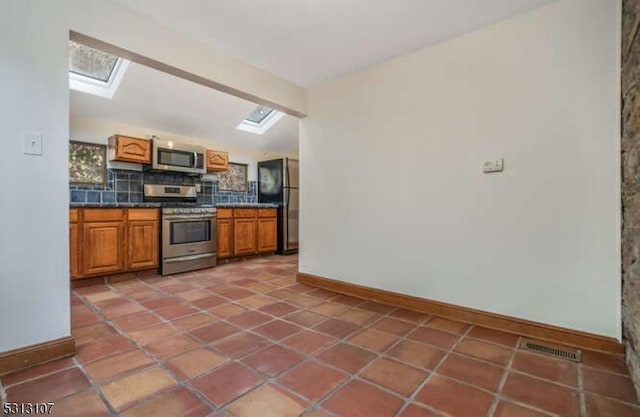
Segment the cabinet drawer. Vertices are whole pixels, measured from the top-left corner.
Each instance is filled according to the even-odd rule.
[[[84,221],[87,222],[115,221],[120,221],[124,219],[124,209],[84,209]]]
[[[70,209],[69,214],[69,219],[70,223],[77,223],[79,220],[79,210],[77,209]]]
[[[277,209],[275,208],[261,208],[259,209],[258,210],[258,217],[262,218],[271,217],[276,217],[277,215]]]
[[[133,209],[128,209],[128,220],[132,221],[145,220],[158,220],[158,209],[152,208],[135,208]]]
[[[233,209],[229,208],[218,208],[216,212],[217,214],[217,218],[219,219],[223,219],[232,218],[233,216]]]
[[[257,217],[257,209],[255,208],[235,208],[237,209],[233,209],[233,214],[234,218],[252,218]]]

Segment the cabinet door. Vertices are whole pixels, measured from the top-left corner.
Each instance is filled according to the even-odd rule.
[[[233,256],[233,221],[230,219],[217,219],[217,256],[219,258],[227,258]]]
[[[257,248],[259,253],[275,252],[277,248],[277,242],[276,238],[277,234],[277,218],[258,218],[258,233]]]
[[[136,162],[146,164],[151,164],[151,141],[146,139],[136,138],[118,135],[116,138],[116,146],[115,159],[119,161]]]
[[[234,255],[248,255],[257,253],[256,246],[256,230],[257,222],[255,218],[244,218],[240,219],[234,219],[233,231],[234,235]]]
[[[207,150],[207,171],[223,171],[228,169],[228,153],[221,151]]]
[[[77,223],[72,223],[69,225],[70,245],[69,249],[70,251],[70,275],[71,279],[75,279],[81,277],[80,252],[80,238],[79,227]]]
[[[110,221],[106,222],[85,222],[83,226],[83,274],[87,275],[121,271],[124,267],[124,246],[125,230],[123,221]]]
[[[128,221],[128,239],[127,262],[127,269],[153,268],[158,266],[159,251],[158,222],[151,220],[144,221]]]

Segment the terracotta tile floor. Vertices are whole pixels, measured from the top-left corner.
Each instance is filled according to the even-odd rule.
[[[74,290],[71,298],[72,330],[78,345],[78,355],[0,378],[0,397],[7,402],[55,402],[54,416],[190,416],[282,417],[309,416],[375,417],[380,416],[421,417],[435,416],[472,417],[640,417],[640,407],[623,359],[585,351],[581,365],[519,350],[517,336],[361,300],[295,283],[297,258],[273,256],[170,277],[156,277],[108,285],[100,285]]]

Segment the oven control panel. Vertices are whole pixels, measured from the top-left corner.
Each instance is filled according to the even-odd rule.
[[[178,214],[183,215],[203,215],[201,214],[210,215],[216,213],[216,207],[181,207],[179,208],[163,208],[161,212],[165,215],[174,215]]]

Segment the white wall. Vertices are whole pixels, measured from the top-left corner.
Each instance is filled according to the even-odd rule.
[[[0,125],[2,129],[2,151],[0,155],[0,175],[3,180],[3,191],[0,203],[0,315],[0,352],[70,335],[69,310],[68,212],[68,88],[67,59],[68,37],[63,21],[55,17],[56,7],[55,2],[40,2],[36,8],[33,1],[10,1],[3,3],[0,19],[0,107]],[[21,135],[22,131],[39,131],[44,134],[42,157],[22,155]]]
[[[439,45],[358,72],[310,90],[310,116],[301,123],[301,234],[300,271],[484,310],[620,338],[619,75],[619,0],[561,0],[545,7]],[[504,156],[505,172],[496,174],[482,174],[483,160]]]
[[[173,140],[177,142],[200,145],[212,149],[229,152],[229,162],[248,164],[248,181],[257,181],[257,161],[288,156],[297,156],[297,152],[290,154],[283,154],[271,152],[266,152],[242,146],[235,146],[210,139],[190,137],[154,129],[150,127],[143,127],[126,124],[114,121],[71,115],[70,120],[70,130],[69,139],[77,141],[102,144],[107,144],[109,137],[115,134],[121,134],[135,137],[148,138],[153,134],[165,140]],[[109,167],[136,170],[142,170],[142,165],[138,164],[118,162],[108,162]]]

